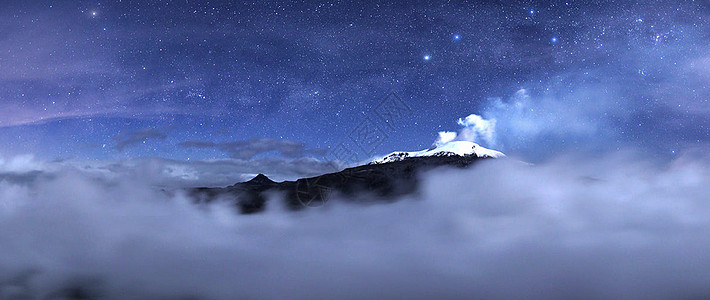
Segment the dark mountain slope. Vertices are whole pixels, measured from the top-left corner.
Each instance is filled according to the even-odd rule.
[[[341,171],[308,178],[304,178],[294,181],[274,182],[261,173],[251,180],[223,188],[195,188],[188,192],[198,203],[206,203],[220,199],[232,202],[237,206],[242,213],[247,214],[259,212],[265,209],[268,193],[281,193],[288,209],[297,210],[307,207],[322,206],[336,194],[343,196],[338,198],[346,201],[361,202],[393,201],[399,196],[417,192],[419,184],[419,175],[424,171],[443,166],[450,166],[463,168],[483,159],[491,158],[472,155],[441,155],[410,157],[400,160],[383,163],[374,163],[345,169]]]

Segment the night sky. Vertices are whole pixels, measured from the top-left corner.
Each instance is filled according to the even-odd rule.
[[[458,120],[474,113],[495,122],[494,138],[475,142],[535,162],[561,153],[602,152],[635,149],[659,158],[670,158],[687,149],[700,148],[710,140],[710,4],[706,1],[602,1],[358,2],[252,2],[184,0],[170,1],[66,1],[0,1],[0,156],[29,154],[48,160],[117,160],[141,157],[157,157],[174,160],[253,159],[265,158],[291,159],[309,157],[325,160],[357,161],[399,150],[420,150],[430,146],[440,131],[460,131]],[[394,116],[383,113],[394,106],[400,108]],[[357,134],[370,129],[366,142]]]
[[[710,0],[623,1],[366,1],[360,2],[184,0],[166,1],[0,0],[0,299],[690,299],[710,299],[710,100]],[[511,159],[485,159],[468,168],[433,167],[443,160],[403,163],[406,170],[387,164],[318,177],[398,151],[415,151],[464,139],[503,152]],[[234,183],[251,180],[261,173],[284,185]],[[239,207],[262,207],[264,212],[249,216],[239,215]],[[304,193],[322,202],[301,201]]]

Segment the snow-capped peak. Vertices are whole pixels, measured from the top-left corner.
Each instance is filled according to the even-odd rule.
[[[443,156],[464,156],[475,155],[481,158],[495,158],[506,157],[503,153],[493,150],[485,148],[475,143],[467,141],[451,141],[426,150],[411,152],[394,152],[382,158],[374,160],[369,164],[379,164],[405,160],[403,159],[414,157]]]

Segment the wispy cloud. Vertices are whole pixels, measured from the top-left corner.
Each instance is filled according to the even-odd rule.
[[[120,133],[114,137],[115,145],[115,149],[119,151],[123,151],[127,147],[137,144],[145,142],[152,139],[164,140],[168,137],[165,133],[156,129],[149,128],[139,130],[124,132]]]
[[[246,140],[230,142],[218,142],[218,143],[206,141],[188,141],[180,143],[180,146],[187,148],[208,149],[216,149],[226,153],[232,158],[241,159],[249,159],[260,154],[274,152],[287,157],[302,157],[311,154],[320,156],[325,155],[326,150],[320,149],[307,149],[304,143],[286,140],[280,140],[265,138],[255,138]]]

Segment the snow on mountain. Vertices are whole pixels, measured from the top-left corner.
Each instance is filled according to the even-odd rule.
[[[413,157],[444,156],[464,156],[475,155],[481,158],[495,158],[506,157],[503,153],[493,150],[485,148],[475,143],[467,141],[451,141],[426,150],[411,152],[394,152],[382,158],[374,160],[369,164],[380,164],[398,161]]]

